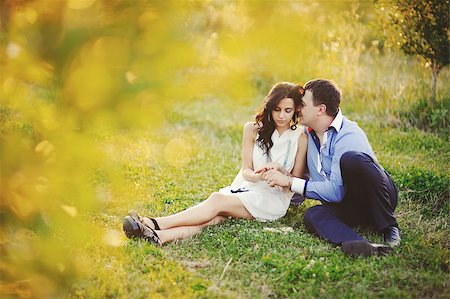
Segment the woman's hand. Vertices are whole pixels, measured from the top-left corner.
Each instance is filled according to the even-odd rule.
[[[280,171],[283,169],[281,165],[279,163],[275,162],[270,162],[259,168],[254,171],[255,174],[267,172],[269,170],[273,170]]]
[[[284,174],[279,171],[273,170],[269,170],[265,172],[262,175],[266,182],[272,187],[277,186],[290,188],[292,184],[292,177],[288,176]]]
[[[254,182],[262,181],[264,180],[263,175],[264,172],[255,173],[252,169],[248,168],[244,169],[243,168],[242,174],[245,180],[256,183]]]
[[[263,181],[265,180],[263,176],[263,172],[256,173],[254,172],[253,176],[254,174],[254,176],[257,181]]]

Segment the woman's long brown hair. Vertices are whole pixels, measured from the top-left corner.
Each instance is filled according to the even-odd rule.
[[[266,97],[264,102],[255,118],[255,122],[259,125],[257,143],[265,153],[270,157],[270,150],[273,145],[272,136],[275,129],[275,123],[272,117],[272,112],[277,106],[280,101],[285,98],[289,98],[293,99],[295,112],[293,118],[294,125],[290,128],[295,129],[298,122],[298,109],[302,104],[302,98],[304,91],[302,86],[288,82],[281,82],[274,85]]]

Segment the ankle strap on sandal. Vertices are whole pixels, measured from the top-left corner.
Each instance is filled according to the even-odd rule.
[[[156,220],[152,218],[149,218],[153,223],[155,227],[155,230],[161,230]]]

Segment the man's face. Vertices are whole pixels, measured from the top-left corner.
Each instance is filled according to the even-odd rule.
[[[314,106],[313,99],[313,95],[311,91],[310,90],[306,90],[304,96],[302,97],[303,105],[303,106],[300,111],[300,123],[309,127],[313,125],[317,119],[319,108],[318,106]]]

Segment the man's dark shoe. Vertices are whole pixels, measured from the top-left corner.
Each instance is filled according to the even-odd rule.
[[[341,246],[341,250],[347,255],[354,257],[358,257],[360,256],[364,257],[375,256],[381,256],[386,254],[392,251],[392,248],[388,246],[380,244],[372,244],[365,240],[357,240],[351,241],[343,242]]]
[[[384,230],[384,239],[387,244],[392,247],[394,247],[400,245],[401,238],[400,235],[400,230],[397,228],[399,227],[391,226]]]

